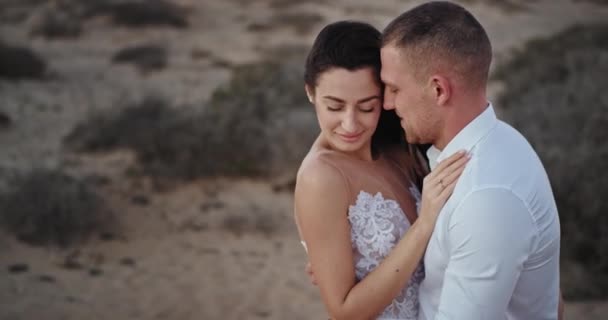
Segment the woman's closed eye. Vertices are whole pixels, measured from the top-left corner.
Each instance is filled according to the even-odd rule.
[[[374,111],[375,107],[373,106],[360,106],[358,107],[361,112],[370,113]]]
[[[373,101],[370,103],[361,104],[357,106],[358,108],[361,112],[365,112],[367,113],[372,112],[378,107],[378,103]]]
[[[344,107],[340,105],[327,105],[327,109],[330,111],[336,112],[339,111],[343,110]]]

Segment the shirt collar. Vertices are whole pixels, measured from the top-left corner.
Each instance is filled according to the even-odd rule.
[[[427,151],[427,156],[429,160],[430,169],[432,170],[436,167],[438,163],[460,150],[465,150],[470,152],[473,148],[497,123],[497,119],[491,102],[486,109],[458,133],[447,145],[443,150],[439,150],[435,146],[431,146]]]

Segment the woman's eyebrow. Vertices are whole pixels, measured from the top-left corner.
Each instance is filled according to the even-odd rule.
[[[331,96],[323,96],[323,99],[331,100],[339,103],[345,103],[345,101],[339,98]]]
[[[363,103],[376,99],[381,99],[381,97],[377,95],[372,95],[374,96],[371,96],[361,99],[357,101],[357,104]]]
[[[371,95],[373,96],[366,97],[361,99],[357,101],[357,105],[358,104],[366,102],[376,99],[380,99],[382,98],[378,95]],[[344,100],[336,97],[330,96],[323,96],[323,99],[325,99],[333,101],[340,103],[347,103]]]

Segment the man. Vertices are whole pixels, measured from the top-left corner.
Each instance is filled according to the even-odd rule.
[[[491,45],[484,29],[470,13],[460,6],[449,2],[430,2],[407,11],[390,23],[384,31],[381,54],[382,64],[382,79],[386,86],[384,108],[396,111],[406,132],[408,143],[433,144],[427,152],[431,170],[440,162],[462,148],[473,154],[451,197],[442,210],[424,258],[426,276],[419,290],[420,310],[419,319],[515,319],[558,319],[560,227],[557,209],[547,175],[538,157],[527,141],[516,130],[496,118],[493,107],[487,100],[486,89],[491,58]]]

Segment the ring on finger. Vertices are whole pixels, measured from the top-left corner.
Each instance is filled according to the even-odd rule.
[[[443,182],[443,179],[440,179],[439,184],[441,185],[442,189],[445,189],[445,186]]]

